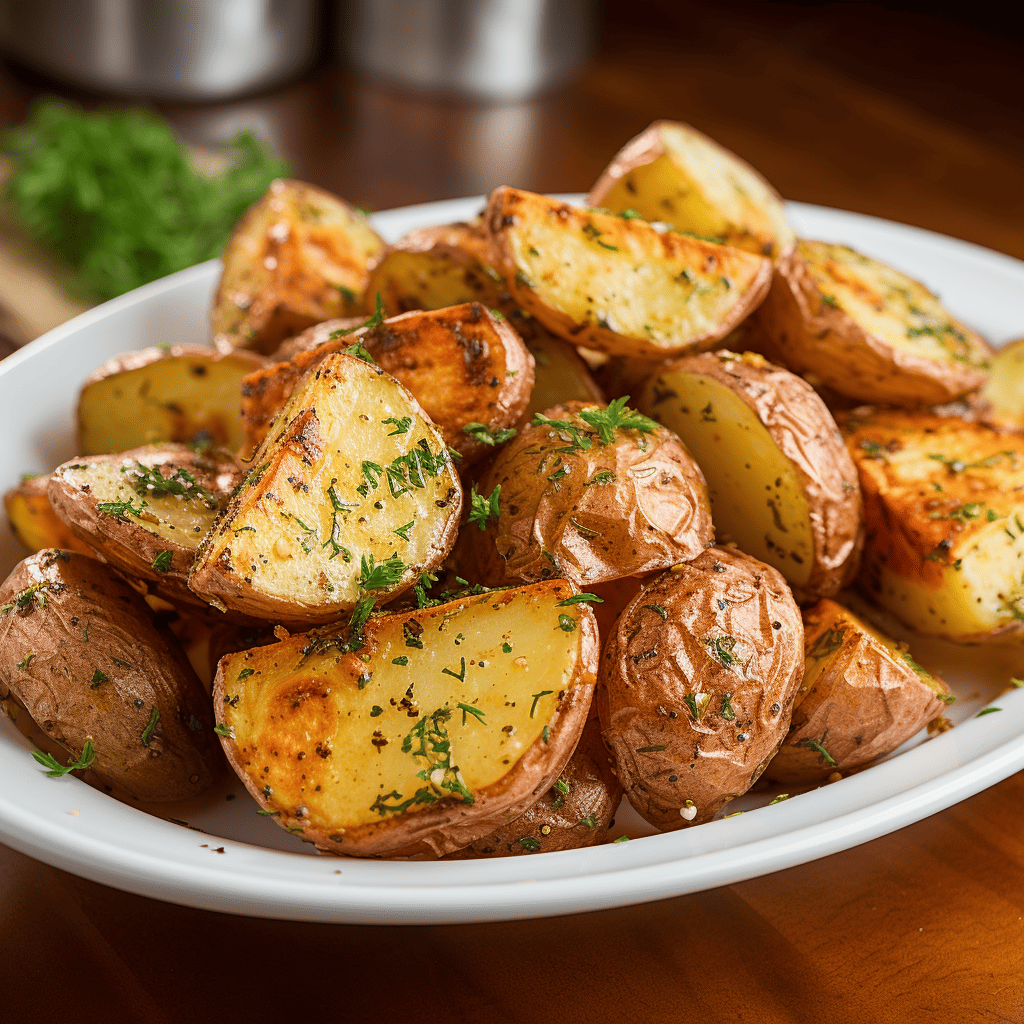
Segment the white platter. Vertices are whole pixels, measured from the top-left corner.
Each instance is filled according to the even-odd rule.
[[[976,650],[923,641],[913,647],[920,662],[942,673],[959,697],[950,714],[958,727],[931,740],[918,736],[886,762],[823,788],[769,807],[770,789],[731,805],[747,813],[683,831],[579,851],[471,862],[442,863],[361,861],[318,856],[256,811],[238,783],[188,807],[163,808],[161,813],[190,823],[185,827],[112,800],[71,777],[51,781],[30,757],[31,746],[5,717],[0,720],[0,841],[51,865],[124,890],[191,906],[256,916],[351,923],[443,923],[529,918],[634,904],[728,884],[815,859],[873,839],[941,810],[1024,768],[1024,690],[1004,693],[1010,674],[1021,675],[1021,654],[1005,649],[983,659]],[[73,411],[80,383],[98,365],[121,352],[157,344],[206,343],[208,308],[220,266],[214,261],[173,275],[87,312],[0,363],[0,489],[14,486],[22,473],[45,471],[74,455]],[[919,277],[939,292],[953,312],[999,344],[1024,332],[1024,263],[945,236],[859,215],[793,203],[790,212],[801,235],[848,243]],[[483,202],[476,197],[377,213],[377,228],[389,241],[416,227],[472,217]],[[0,579],[24,554],[4,522],[0,530]],[[614,834],[651,832],[631,811],[622,810]],[[978,718],[977,711],[994,701],[1003,711]]]

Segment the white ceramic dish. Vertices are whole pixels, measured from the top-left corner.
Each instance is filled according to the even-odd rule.
[[[482,921],[562,914],[643,902],[723,885],[809,861],[878,837],[949,806],[1024,768],[1024,691],[1004,692],[1011,674],[1021,675],[1021,655],[1007,649],[980,660],[977,650],[922,640],[913,647],[920,661],[943,674],[959,696],[950,713],[958,728],[925,742],[918,736],[886,762],[836,783],[767,808],[771,790],[730,805],[747,813],[684,831],[585,850],[475,862],[437,863],[376,862],[321,857],[259,815],[238,783],[188,807],[162,808],[181,825],[114,801],[73,778],[50,780],[30,756],[31,746],[5,718],[0,721],[0,841],[54,866],[129,891],[192,906],[257,916],[336,922],[429,923]],[[44,471],[74,455],[73,412],[79,385],[91,370],[113,355],[150,345],[206,341],[208,310],[219,267],[214,261],[163,279],[84,314],[0,363],[2,446],[0,453],[0,488],[10,488],[23,472]],[[910,272],[938,290],[953,311],[997,343],[1024,332],[1024,263],[945,236],[853,214],[793,203],[792,218],[803,235],[845,242]],[[376,214],[376,226],[390,240],[416,227],[472,217],[483,201],[469,198]],[[24,554],[4,523],[0,535],[0,571],[4,576]],[[628,808],[619,814],[617,831],[637,836],[650,831]],[[1002,712],[976,718],[978,710],[995,700]]]

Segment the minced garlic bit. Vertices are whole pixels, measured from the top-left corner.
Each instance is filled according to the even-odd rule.
[[[690,821],[694,820],[697,814],[697,809],[692,800],[687,800],[684,805],[679,810],[680,816],[685,820]]]

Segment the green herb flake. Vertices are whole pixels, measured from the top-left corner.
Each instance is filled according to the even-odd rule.
[[[565,632],[574,632],[577,628],[577,622],[570,616],[563,613],[558,616],[558,624],[560,629]]]
[[[17,665],[17,668],[24,671],[28,669],[30,663],[36,656],[34,652],[28,652]]]
[[[109,677],[98,668],[96,668],[91,678],[90,685],[90,689],[96,689],[103,683],[109,681]]]
[[[542,848],[540,843],[536,838],[529,836],[519,838],[518,842],[524,849],[530,852],[534,852]]]
[[[391,587],[399,582],[407,568],[404,562],[395,554],[383,562],[377,563],[372,552],[361,556],[361,568],[359,580],[359,586],[364,591],[384,589]]]
[[[140,741],[143,746],[148,748],[159,722],[160,716],[159,708],[153,706],[146,726],[141,734]]]
[[[143,514],[147,505],[143,501],[137,508],[131,498],[125,501],[107,502],[100,502],[96,506],[98,512],[112,516],[123,522],[129,522],[129,516],[137,518]]]
[[[579,417],[596,429],[602,444],[610,444],[614,437],[614,431],[636,430],[642,433],[654,433],[658,425],[652,420],[626,406],[630,396],[626,395],[612,401],[604,409],[585,408],[579,411]]]
[[[499,500],[501,489],[501,484],[496,485],[489,497],[477,492],[475,483],[471,488],[470,500],[471,506],[467,522],[474,524],[482,531],[486,530],[488,524],[492,519],[496,521],[499,517]]]
[[[530,712],[530,718],[533,718],[539,702],[542,697],[552,694],[555,691],[549,690],[544,690],[531,695],[533,697],[533,701]]]
[[[574,595],[557,603],[555,607],[565,607],[577,605],[585,602],[590,603],[605,603],[603,599],[592,593],[583,593]]]
[[[666,749],[665,745],[651,745],[640,748],[636,748],[636,752],[641,753],[647,753],[664,751]]]
[[[977,717],[981,717],[993,713],[1001,711],[1002,709],[998,707],[987,707],[978,713]]]
[[[153,569],[164,574],[170,570],[172,558],[172,550],[164,550],[155,557],[151,564]]]
[[[398,436],[406,433],[410,430],[413,421],[411,416],[405,416],[400,418],[394,417],[389,417],[381,421],[382,425],[391,424],[396,428],[387,434],[387,436]]]
[[[457,673],[446,667],[441,670],[442,674],[446,674],[455,678],[461,682],[464,682],[466,677],[466,660],[464,656],[460,660],[460,671]]]
[[[593,829],[597,824],[595,814],[590,814],[585,817],[578,822],[577,821],[577,826],[582,825],[589,829]]]
[[[812,738],[806,738],[795,745],[805,747],[818,753],[821,758],[833,767],[837,767],[837,763],[829,753],[821,742]]]
[[[486,724],[484,712],[479,709],[464,703],[458,703],[457,708],[462,710],[462,724],[465,725],[467,721],[467,714],[470,714],[477,718],[482,724]]]
[[[780,794],[775,797],[770,801],[769,806],[771,806],[790,799],[790,794],[784,793],[785,794]]]
[[[667,614],[664,608],[658,605],[649,604],[643,606],[643,609],[651,610],[660,617],[663,621],[667,620]]]
[[[91,740],[85,740],[81,755],[74,761],[65,766],[61,765],[52,755],[36,750],[31,753],[37,763],[48,769],[46,773],[48,777],[53,778],[63,777],[70,772],[89,768],[95,760],[95,754]]]
[[[502,651],[507,654],[512,652],[512,646],[507,642],[502,643]]]
[[[463,432],[467,434],[475,440],[488,446],[493,447],[504,443],[516,436],[517,431],[513,428],[500,429],[496,431],[481,423],[471,422],[462,427]]]
[[[378,717],[384,713],[384,709],[378,705],[373,705],[370,712],[370,717]]]
[[[214,731],[217,735],[228,738],[232,737],[232,727],[226,723],[219,723],[214,726]]]
[[[722,703],[721,714],[722,718],[727,721],[734,721],[736,716],[731,702],[732,698],[732,694],[727,692],[722,695],[721,702]]]
[[[400,666],[407,666],[409,662],[408,656],[399,656],[391,660],[392,664]]]
[[[397,535],[407,542],[409,541],[409,532],[415,524],[415,520],[394,529],[393,533]]]
[[[613,844],[618,844],[630,841],[630,836],[624,835],[613,840]]]

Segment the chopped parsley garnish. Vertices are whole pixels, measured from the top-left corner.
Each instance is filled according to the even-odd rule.
[[[721,715],[724,720],[729,721],[735,720],[735,712],[731,703],[732,697],[731,693],[727,692],[723,694],[721,699],[722,703]]]
[[[145,502],[136,507],[131,499],[124,501],[104,502],[98,503],[96,507],[99,512],[113,516],[126,523],[129,516],[140,517],[145,510]]]
[[[400,666],[407,666],[409,662],[408,656],[399,656],[391,660],[392,664]]]
[[[382,299],[380,293],[376,293],[375,312],[362,324],[352,327],[335,330],[329,336],[329,340],[336,340],[364,329],[368,330],[380,326],[384,319]],[[365,361],[373,362],[372,356]],[[357,346],[349,346],[354,349]],[[352,352],[348,354],[356,354]]]
[[[603,485],[613,482],[616,478],[613,471],[606,470],[597,472],[594,476],[585,486],[598,485]]]
[[[358,341],[357,341],[342,350],[344,354],[352,356],[370,364],[375,364],[374,356]]]
[[[583,825],[589,829],[596,827],[596,820],[595,815],[591,814],[577,822],[577,825]]]
[[[533,701],[530,712],[530,718],[534,717],[537,706],[541,698],[555,692],[551,690],[546,690],[530,695],[533,697]]]
[[[952,459],[940,453],[929,453],[927,458],[942,463],[951,473],[958,474],[971,469],[984,468],[992,468],[1005,458],[1009,458],[1015,465],[1018,455],[1015,450],[1005,450],[967,464],[961,459]]]
[[[612,442],[615,430],[635,430],[645,433],[653,433],[657,428],[657,424],[647,417],[625,406],[630,396],[626,395],[612,401],[603,409],[582,409],[579,413],[580,418],[595,428],[602,443],[607,445]]]
[[[390,805],[385,802],[391,799],[400,800],[402,795],[397,790],[385,795],[379,795],[369,809],[377,812],[382,816],[386,813],[402,813],[412,806],[419,804],[432,804],[437,802],[438,798],[428,787],[421,787],[412,796],[401,803]]]
[[[424,757],[428,765],[416,776],[427,781],[438,790],[446,790],[462,797],[464,804],[473,805],[475,798],[462,779],[458,766],[452,764],[452,749],[446,726],[452,712],[447,708],[439,708],[430,715],[418,721],[403,740],[401,749],[403,753],[411,753],[413,757]]]
[[[644,753],[664,751],[666,749],[665,745],[651,745],[640,748],[636,748],[636,752]]]
[[[658,605],[650,604],[642,606],[644,607],[642,608],[654,611],[663,621],[667,619],[667,614],[664,608]]]
[[[95,760],[95,754],[91,740],[86,740],[81,754],[77,759],[66,766],[61,765],[52,755],[38,750],[33,751],[32,755],[36,762],[48,769],[46,773],[48,777],[53,778],[62,777],[75,770],[83,770],[89,768]]]
[[[888,461],[890,452],[888,448],[881,443],[871,440],[866,439],[859,442],[859,446],[868,459],[878,459],[884,461]]]
[[[153,569],[164,574],[170,570],[172,558],[172,550],[164,550],[157,555],[153,560],[151,564]]]
[[[526,850],[530,852],[535,852],[541,848],[540,842],[535,838],[531,836],[526,836],[517,840],[520,845]]]
[[[592,593],[583,593],[574,595],[557,603],[555,607],[565,607],[577,605],[585,602],[594,603],[604,603],[604,599]]]
[[[790,799],[790,794],[784,793],[776,796],[770,801],[769,806],[771,806]]]
[[[998,707],[987,707],[978,713],[977,717],[981,717],[993,713],[1001,711],[1002,709]]]
[[[479,709],[464,703],[458,703],[457,707],[463,711],[462,724],[465,725],[467,720],[467,714],[470,714],[477,718],[481,723],[486,724],[484,713]],[[464,667],[464,659],[463,664]]]
[[[141,744],[145,747],[149,747],[152,738],[159,722],[160,716],[159,709],[153,705],[147,724],[142,733],[140,738]]]
[[[412,417],[406,416],[401,418],[393,417],[389,417],[381,421],[383,425],[392,424],[396,428],[392,431],[386,436],[398,436],[408,432],[412,424]]]
[[[837,768],[837,763],[829,753],[821,742],[812,738],[807,738],[795,744],[798,746],[804,746],[818,753],[822,759],[832,766]]]
[[[232,735],[232,727],[226,723],[219,723],[214,726],[214,731],[217,735],[230,738]]]
[[[181,497],[186,500],[196,499],[200,501],[209,509],[216,509],[219,501],[212,492],[198,484],[193,476],[181,467],[175,467],[172,475],[166,477],[161,474],[159,467],[147,467],[137,461],[131,466],[121,466],[121,473],[128,477],[128,481],[137,494],[143,497],[159,498],[169,494]]]
[[[466,672],[466,658],[462,656],[461,661],[460,671],[457,673],[446,667],[441,670],[443,674],[447,674],[455,678],[461,682],[465,682]]]
[[[841,307],[835,295],[826,293],[822,293],[822,300],[825,305],[835,309],[840,309]]]
[[[818,636],[807,651],[807,656],[812,658],[819,659],[830,656],[840,649],[844,641],[845,635],[845,630],[841,628],[828,628]]]
[[[361,569],[358,583],[360,588],[365,591],[383,589],[393,586],[399,582],[407,568],[404,562],[395,553],[384,562],[377,563],[373,554],[369,553],[361,556]]]
[[[635,209],[631,208],[627,208],[627,209],[619,213],[618,216],[623,219],[629,220],[636,219],[644,219],[641,213]]]
[[[36,657],[35,652],[28,652],[17,665],[17,668],[21,670],[27,670],[31,661]]]
[[[735,647],[736,641],[732,636],[725,635],[717,637],[705,638],[704,642],[712,656],[724,667],[728,668],[741,663],[741,659],[732,653]]]
[[[563,613],[558,616],[559,628],[565,632],[574,632],[577,628],[577,623],[572,617]]]
[[[409,540],[409,532],[415,524],[415,520],[394,529],[392,532],[408,542]]]
[[[943,512],[936,512],[930,513],[929,518],[934,520],[941,519],[954,519],[963,522],[968,522],[973,519],[977,518],[980,514],[980,510],[984,507],[984,503],[978,502],[970,502],[959,505],[951,510]]]
[[[90,685],[90,689],[96,689],[103,683],[109,681],[109,677],[98,668],[96,668],[91,678]]]
[[[489,497],[479,494],[474,483],[471,490],[470,499],[471,504],[468,521],[478,526],[481,531],[485,530],[491,519],[497,520],[499,516],[499,499],[501,488],[500,484],[496,485]]]
[[[536,413],[531,425],[536,426],[546,426],[552,429],[563,441],[568,442],[566,447],[553,449],[558,452],[571,453],[589,450],[592,446],[591,435],[577,425],[568,420],[552,419],[541,413]]]
[[[494,446],[502,444],[516,436],[517,431],[513,428],[501,429],[497,431],[492,430],[482,423],[472,422],[463,426],[462,430],[476,440],[488,446]]]

